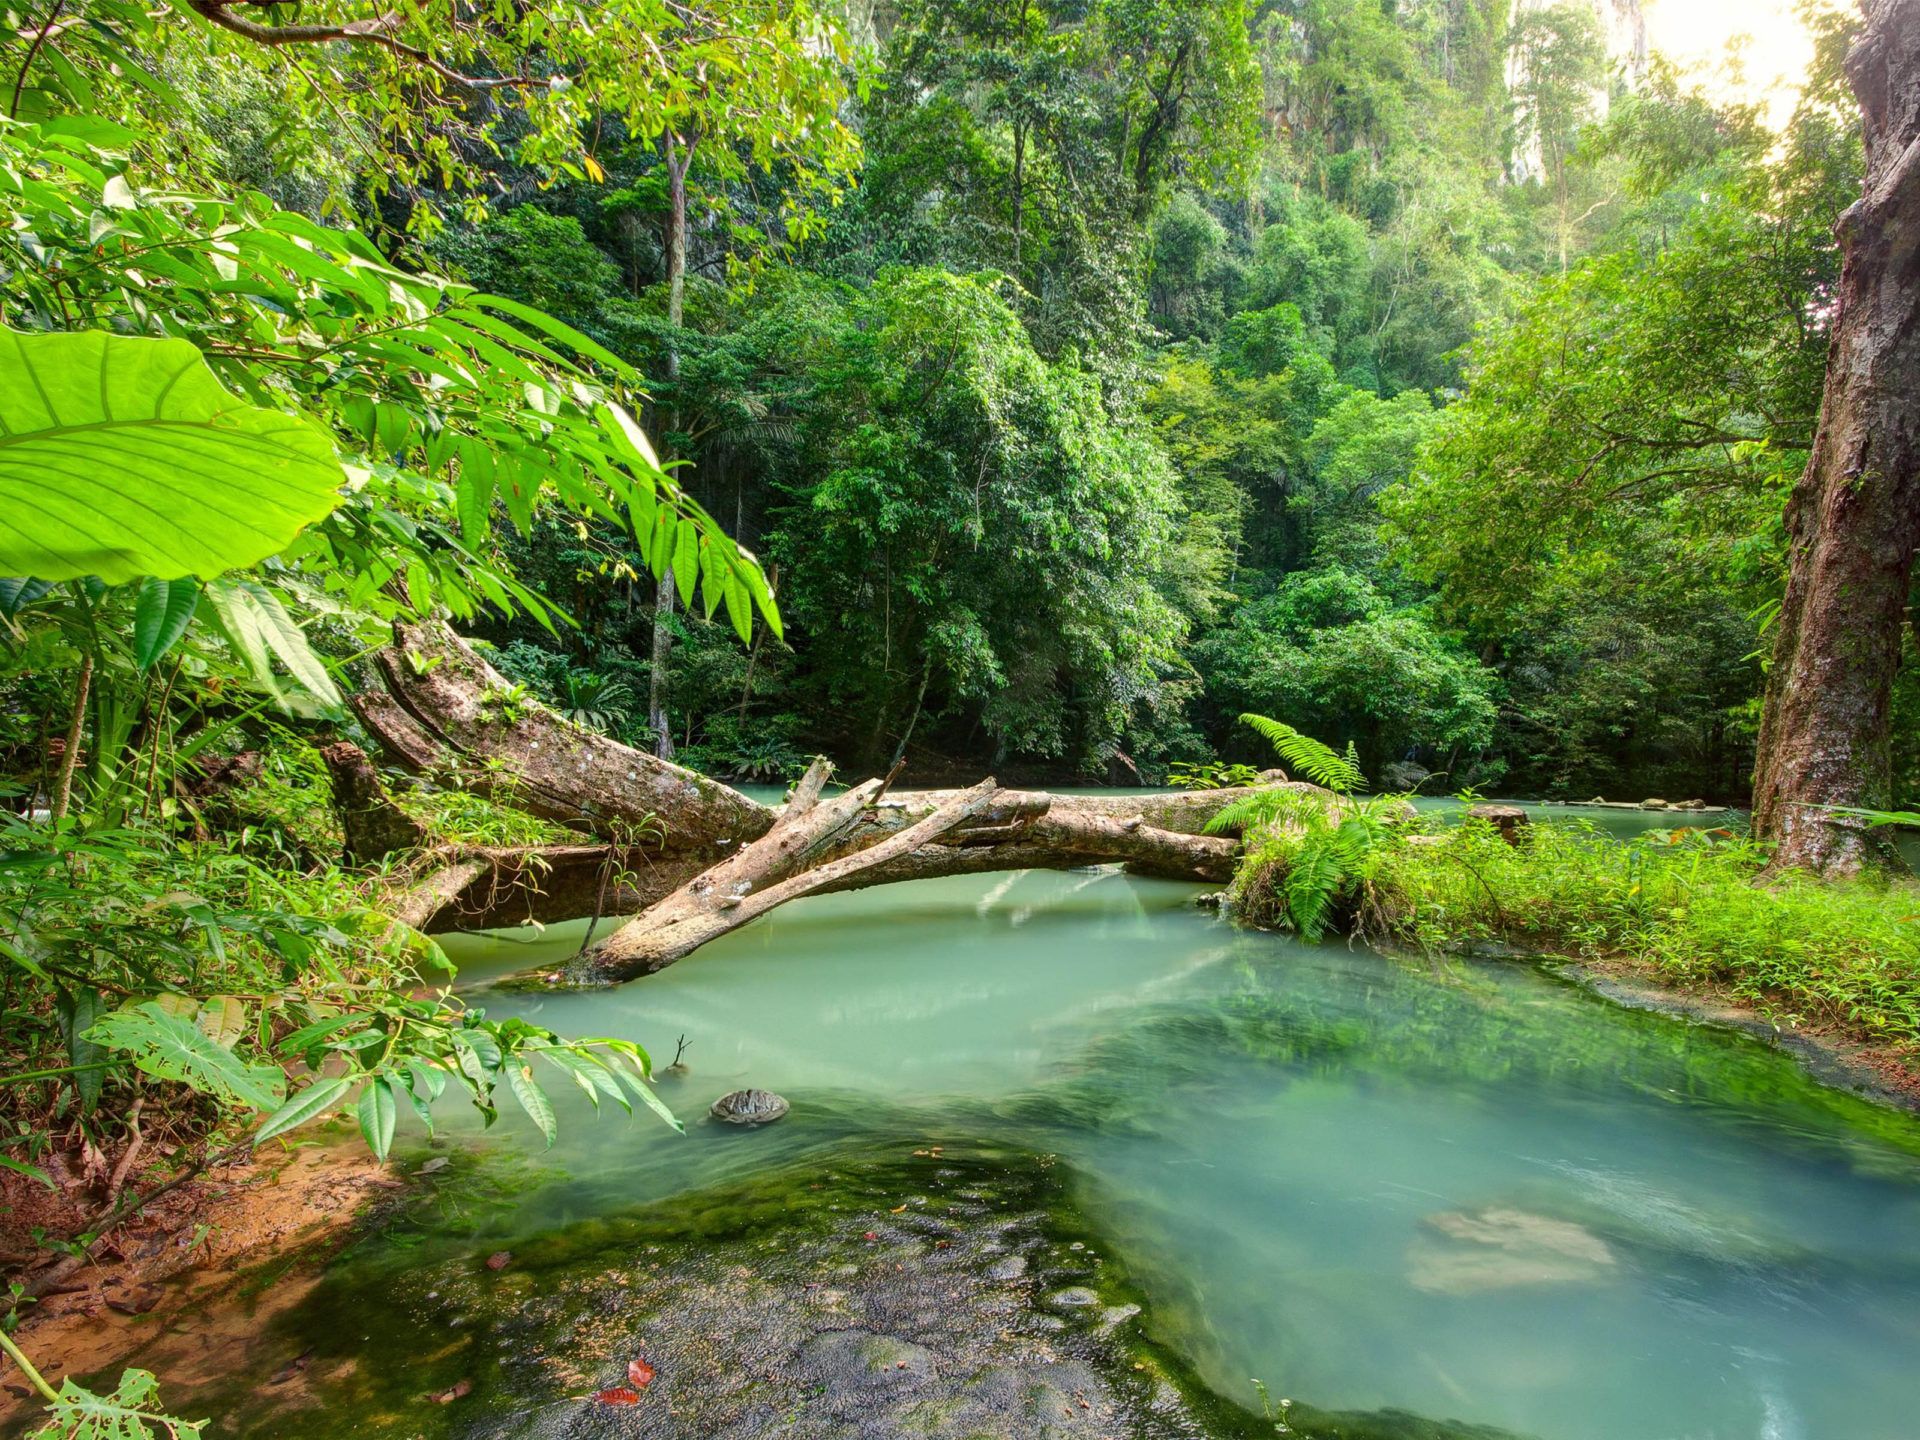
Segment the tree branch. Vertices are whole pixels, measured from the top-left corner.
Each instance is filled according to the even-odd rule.
[[[341,42],[370,45],[382,48],[462,89],[478,92],[506,88],[548,88],[551,82],[546,78],[527,76],[476,77],[452,69],[425,50],[398,39],[392,32],[400,23],[399,15],[391,13],[375,19],[354,21],[341,25],[265,25],[230,13],[234,3],[257,3],[257,0],[188,0],[189,8],[211,24],[258,44],[274,47]]]

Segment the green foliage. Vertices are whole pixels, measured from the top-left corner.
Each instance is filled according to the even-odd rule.
[[[1215,704],[1285,711],[1315,728],[1345,733],[1355,741],[1368,766],[1377,771],[1417,750],[1439,758],[1436,768],[1451,768],[1450,756],[1474,756],[1490,744],[1495,732],[1497,683],[1484,667],[1440,631],[1426,612],[1413,608],[1397,610],[1365,578],[1343,569],[1292,576],[1272,595],[1243,607],[1229,623],[1194,646],[1194,657]]]
[[[249,423],[274,424],[326,447],[311,422],[324,422],[353,466],[349,496],[282,555],[344,603],[382,618],[443,604],[469,618],[486,605],[548,617],[549,608],[486,553],[496,504],[523,530],[544,503],[630,525],[658,575],[680,554],[676,580],[744,627],[755,608],[778,624],[759,569],[666,475],[624,402],[635,372],[591,340],[518,301],[395,268],[356,230],[325,228],[256,196],[190,200],[145,188],[125,131],[99,124],[9,128],[0,138],[0,212],[12,223],[0,245],[11,305],[21,322],[52,332],[119,325],[192,342],[226,382],[250,398],[303,411],[307,425],[284,415]],[[195,366],[179,403],[199,417],[233,403]],[[171,344],[144,351],[178,369],[187,351]],[[105,340],[79,338],[54,344],[96,346]],[[165,562],[161,579],[185,573]]]
[[[1124,732],[1136,703],[1161,685],[1181,623],[1153,585],[1156,559],[1172,521],[1171,475],[1142,428],[1108,412],[1091,376],[1041,359],[993,279],[916,270],[889,273],[864,295],[799,288],[787,298],[792,310],[763,319],[782,343],[811,357],[811,385],[798,465],[771,549],[783,566],[783,601],[805,626],[816,683],[843,717],[850,711],[872,759],[925,716],[967,707],[999,748],[1040,756],[1104,755]]]
[[[1911,883],[1872,879],[1829,884],[1791,875],[1756,884],[1767,857],[1762,849],[1728,832],[1659,831],[1626,844],[1581,824],[1535,823],[1517,848],[1483,822],[1470,822],[1417,844],[1383,851],[1370,874],[1373,897],[1369,922],[1396,939],[1435,949],[1488,938],[1581,959],[1625,959],[1644,966],[1656,978],[1724,994],[1794,1021],[1836,1026],[1859,1039],[1908,1047],[1920,1038],[1920,894]]]
[[[1283,761],[1316,783],[1339,794],[1351,793],[1365,784],[1365,778],[1351,757],[1338,754],[1322,742],[1302,734],[1284,723],[1256,714],[1242,714],[1241,721],[1270,743]]]
[[[235,1035],[222,1036],[204,1017],[211,1011],[218,1017],[231,997],[215,997],[203,1005],[177,995],[114,1011],[98,1020],[81,1037],[106,1050],[126,1054],[137,1068],[154,1078],[179,1082],[213,1098],[223,1109],[273,1111],[280,1107],[286,1078],[275,1066],[246,1064],[237,1059],[230,1047]],[[185,1001],[185,1009],[195,1020],[184,1019],[167,1000]]]
[[[111,585],[142,577],[206,576],[252,564],[285,547],[303,527],[324,517],[338,505],[344,477],[327,434],[297,417],[240,403],[220,385],[195,347],[182,341],[115,337],[100,333],[24,335],[0,329],[0,364],[14,377],[0,403],[0,571],[54,581],[95,575]]]
[[[69,1378],[63,1379],[56,1396],[47,1407],[47,1418],[34,1433],[34,1440],[158,1440],[198,1440],[208,1421],[187,1421],[158,1411],[157,1381],[150,1372],[129,1368],[109,1395],[96,1395]]]
[[[1207,790],[1237,788],[1258,784],[1262,773],[1253,766],[1240,764],[1226,765],[1213,762],[1178,762],[1169,767],[1166,783],[1172,788],[1182,790]]]
[[[1208,834],[1242,833],[1246,850],[1227,897],[1235,915],[1257,925],[1291,928],[1312,943],[1322,938],[1340,909],[1350,904],[1374,852],[1386,842],[1403,806],[1398,797],[1353,798],[1352,792],[1365,782],[1350,745],[1345,755],[1284,723],[1248,713],[1240,720],[1269,743],[1287,764],[1333,794],[1280,786],[1258,790],[1223,807],[1205,827]]]

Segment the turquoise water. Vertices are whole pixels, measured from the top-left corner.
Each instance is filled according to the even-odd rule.
[[[459,941],[476,1002],[572,1033],[630,1036],[667,1061],[685,1036],[689,1074],[662,1081],[662,1095],[691,1125],[683,1138],[646,1119],[595,1118],[578,1095],[563,1096],[555,1175],[493,1224],[501,1242],[840,1146],[861,1135],[998,1139],[1055,1154],[1072,1175],[1076,1203],[1148,1293],[1153,1329],[1219,1390],[1253,1403],[1254,1383],[1325,1410],[1393,1408],[1553,1440],[1910,1440],[1920,1407],[1920,1123],[1814,1084],[1786,1059],[1745,1037],[1614,1007],[1527,966],[1403,962],[1358,949],[1241,932],[1192,907],[1193,888],[1110,873],[1028,873],[892,887],[794,904],[659,975],[615,991],[529,996],[485,991],[486,976],[568,952],[572,936]],[[713,1097],[746,1084],[778,1090],[794,1107],[782,1124],[746,1135],[699,1120]],[[538,1146],[530,1125],[509,1116],[493,1144]]]

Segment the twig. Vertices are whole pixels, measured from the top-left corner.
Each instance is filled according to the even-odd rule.
[[[144,1147],[144,1138],[139,1122],[144,1105],[145,1096],[141,1095],[135,1099],[127,1114],[127,1122],[130,1133],[129,1143],[111,1175],[107,1193],[107,1203],[110,1208],[117,1204],[135,1161]]]
[[[25,81],[34,60],[47,39],[66,4],[66,0],[56,0],[40,30],[35,36],[25,55],[16,78],[8,111],[9,118],[17,118]]]
[[[57,822],[66,817],[70,805],[72,785],[83,732],[86,705],[90,690],[94,666],[93,656],[90,650],[83,659],[76,683],[76,691],[52,811],[52,819]]]
[[[263,25],[231,14],[228,7],[234,0],[188,0],[189,8],[211,24],[259,44],[276,47],[337,41],[375,45],[422,67],[460,88],[476,92],[504,88],[550,88],[549,79],[527,76],[475,77],[452,69],[422,49],[397,39],[390,31],[396,17],[348,22],[343,25]]]

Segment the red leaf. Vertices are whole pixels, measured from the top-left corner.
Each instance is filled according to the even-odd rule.
[[[600,1403],[613,1406],[628,1406],[637,1405],[642,1397],[637,1390],[625,1387],[614,1387],[598,1391],[594,1397]]]
[[[629,1362],[627,1374],[630,1382],[635,1388],[643,1390],[652,1382],[656,1374],[654,1367],[644,1359],[636,1358]]]
[[[485,1262],[488,1269],[494,1271],[499,1271],[506,1267],[512,1260],[512,1253],[504,1250],[490,1255]]]

